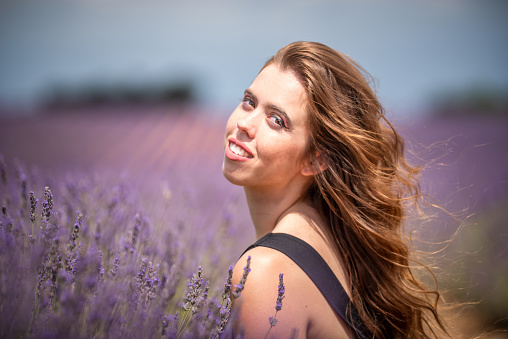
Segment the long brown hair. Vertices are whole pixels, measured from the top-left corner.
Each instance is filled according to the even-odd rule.
[[[310,200],[329,226],[338,250],[345,265],[351,288],[351,299],[365,325],[375,338],[422,338],[437,337],[436,326],[442,334],[447,332],[437,310],[440,295],[437,289],[429,289],[414,276],[410,266],[410,247],[402,227],[407,202],[416,203],[421,194],[417,177],[419,169],[411,166],[405,161],[403,140],[385,117],[383,108],[369,85],[367,73],[349,57],[323,44],[312,42],[294,42],[282,48],[265,65],[276,64],[283,69],[294,72],[306,89],[308,97],[308,125],[310,137],[307,153],[317,173],[307,195]],[[319,171],[318,156],[327,164],[327,170]]]

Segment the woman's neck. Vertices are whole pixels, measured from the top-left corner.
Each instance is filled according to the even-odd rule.
[[[265,235],[273,231],[280,217],[290,208],[302,199],[304,190],[300,187],[279,189],[269,188],[271,189],[261,188],[244,187],[252,221],[254,225],[257,239],[259,239]]]

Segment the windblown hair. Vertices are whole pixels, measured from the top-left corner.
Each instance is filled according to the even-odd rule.
[[[411,166],[405,161],[403,140],[385,117],[383,108],[369,85],[367,73],[349,57],[322,44],[311,42],[295,42],[281,49],[265,65],[275,64],[283,69],[292,71],[301,81],[307,92],[308,125],[310,137],[307,151],[308,159],[315,167],[316,174],[307,195],[330,229],[344,264],[351,288],[351,299],[366,327],[375,338],[424,338],[437,337],[436,327],[442,333],[448,333],[437,309],[440,294],[437,289],[429,289],[413,275],[410,265],[411,247],[402,229],[405,218],[405,208],[408,202],[416,203],[421,194],[417,177],[419,169]],[[327,170],[319,171],[318,154],[327,166]]]

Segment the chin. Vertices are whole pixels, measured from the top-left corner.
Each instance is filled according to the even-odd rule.
[[[230,182],[231,183],[235,185],[242,186],[241,183],[242,182],[235,177],[237,176],[232,175],[232,173],[226,170],[225,171],[224,164],[222,170],[224,178]]]
[[[240,177],[239,177],[238,173],[235,173],[235,171],[228,170],[226,167],[227,165],[223,162],[222,170],[224,178],[227,180],[231,183],[238,186],[245,186],[245,180]]]

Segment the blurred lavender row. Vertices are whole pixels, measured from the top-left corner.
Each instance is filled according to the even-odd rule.
[[[211,146],[202,132],[208,124],[193,125],[195,121],[186,117],[152,115],[148,117],[121,116],[106,117],[75,116],[71,119],[52,117],[38,121],[10,121],[2,125],[1,198],[2,205],[0,235],[0,337],[55,338],[207,338],[216,336],[225,328],[222,294],[230,266],[252,238],[252,227],[239,222],[236,211],[245,209],[238,197],[241,192],[233,186],[217,184],[217,176],[220,172],[220,158],[213,161],[214,170],[209,170],[210,151],[221,147]],[[192,149],[199,137],[201,145],[197,151]]]
[[[22,118],[0,118],[0,147],[7,169],[0,193],[4,209],[2,213],[0,273],[1,282],[0,337],[134,337],[211,337],[221,319],[221,296],[229,265],[233,264],[245,247],[254,240],[254,234],[241,189],[226,182],[221,173],[223,128],[227,119],[188,107],[175,108],[154,107],[141,109],[87,109]],[[493,116],[488,119],[447,117],[396,123],[406,140],[411,163],[425,165],[422,178],[422,190],[459,218],[455,219],[444,213],[411,226],[424,241],[439,242],[450,238],[462,223],[463,229],[441,256],[438,265],[449,273],[441,285],[450,289],[459,300],[483,300],[474,310],[478,322],[506,328],[508,309],[507,233],[505,225],[508,203],[508,162],[506,118]],[[208,281],[208,296],[186,327],[178,334],[178,324],[188,285],[198,272],[201,266],[202,294]],[[477,330],[475,322],[468,318],[465,325]],[[49,206],[47,186],[53,200]],[[422,250],[436,250],[424,244]]]

